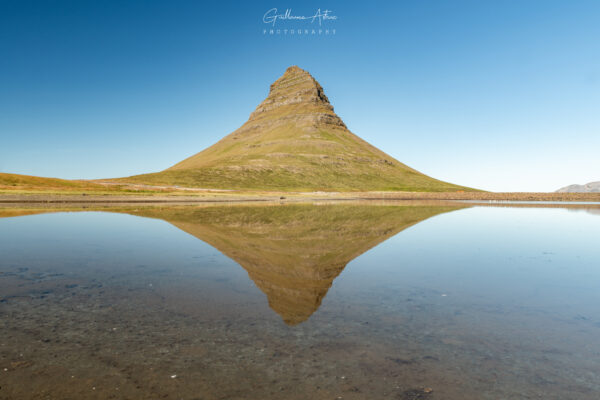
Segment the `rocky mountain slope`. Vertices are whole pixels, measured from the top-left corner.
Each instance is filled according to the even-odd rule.
[[[575,184],[564,187],[557,190],[556,192],[561,193],[596,193],[600,192],[600,181],[596,182],[591,182],[583,185]]]

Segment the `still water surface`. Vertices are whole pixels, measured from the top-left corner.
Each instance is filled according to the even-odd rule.
[[[203,206],[121,206],[85,210],[1,208],[0,217],[0,399],[159,399],[600,399],[600,205],[587,205],[582,208],[540,207],[490,207],[410,202],[330,205],[314,204]]]

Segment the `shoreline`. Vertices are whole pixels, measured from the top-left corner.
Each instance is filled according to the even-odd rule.
[[[200,191],[193,194],[178,192],[143,194],[136,193],[126,194],[121,193],[107,194],[81,193],[76,194],[67,192],[61,193],[12,193],[8,192],[0,193],[0,203],[107,203],[204,203],[259,202],[327,201],[395,200],[433,200],[483,202],[554,202],[600,202],[600,193],[554,193],[515,192],[507,193],[477,192],[240,192],[226,191],[220,192],[212,191]]]

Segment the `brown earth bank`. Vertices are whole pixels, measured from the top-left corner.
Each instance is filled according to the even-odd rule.
[[[55,192],[51,193],[36,192],[26,193],[19,192],[13,193],[8,192],[0,193],[0,203],[183,203],[255,201],[259,202],[276,201],[325,201],[366,200],[459,200],[492,202],[499,201],[600,202],[600,193],[555,193],[514,192],[504,193],[480,192],[291,192],[258,192],[201,190],[190,192],[181,190],[162,193],[140,194],[112,194]]]

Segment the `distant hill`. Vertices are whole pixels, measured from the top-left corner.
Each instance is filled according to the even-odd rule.
[[[69,180],[24,175],[4,173],[0,173],[0,190],[55,190],[59,191],[92,190],[107,190],[105,186],[94,183],[89,181]]]
[[[437,180],[412,169],[371,145],[349,131],[344,123],[335,113],[320,84],[307,72],[293,65],[285,71],[284,75],[272,84],[267,98],[261,103],[240,128],[205,150],[192,156],[161,172],[134,176],[116,180],[121,182],[219,189],[290,190],[297,191],[344,191],[355,190],[364,191],[387,190],[414,191],[471,191],[472,189]]]
[[[563,193],[596,193],[600,192],[600,181],[595,182],[591,182],[583,185],[575,184],[567,186],[557,190],[556,192]]]

